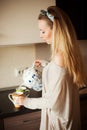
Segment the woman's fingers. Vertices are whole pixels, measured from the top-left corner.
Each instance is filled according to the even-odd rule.
[[[35,66],[40,67],[41,67],[41,60],[36,60],[34,63]]]

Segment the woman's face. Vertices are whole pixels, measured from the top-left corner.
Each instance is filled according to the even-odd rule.
[[[49,44],[53,43],[52,42],[52,30],[45,20],[38,20],[38,24],[40,31],[40,38],[41,38],[46,42]]]

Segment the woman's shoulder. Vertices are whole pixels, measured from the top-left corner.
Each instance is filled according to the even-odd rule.
[[[54,57],[53,61],[54,61],[55,64],[61,67],[65,67],[64,64],[64,59],[62,54],[61,53],[57,53]]]

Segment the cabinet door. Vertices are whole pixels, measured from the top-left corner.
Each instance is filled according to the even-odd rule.
[[[0,130],[4,130],[4,124],[3,126],[4,122],[3,124],[3,119],[0,119]]]
[[[0,0],[0,45],[21,44],[37,43],[42,42],[40,38],[39,37],[39,31],[37,21],[37,19],[41,9],[45,9],[49,6],[51,5],[55,5],[55,0]]]
[[[41,115],[40,111],[36,112],[31,113],[18,116],[12,117],[11,117],[4,119],[4,130],[39,130],[40,126],[40,120],[41,116],[39,115]]]
[[[87,97],[83,99],[82,98],[80,102],[81,112],[81,129],[83,130],[87,130]]]
[[[62,9],[67,13],[71,20],[75,28],[77,35],[78,39],[87,39],[87,12],[86,14],[87,10],[87,7],[86,0],[56,0],[56,5]]]

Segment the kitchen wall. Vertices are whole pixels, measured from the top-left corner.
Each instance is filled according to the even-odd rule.
[[[35,59],[35,46],[33,45],[27,45],[25,46],[11,46],[1,47],[0,50],[0,88],[14,86],[20,84],[21,80],[21,76],[16,77],[15,70],[18,69],[26,68],[26,67],[31,65],[31,64]]]
[[[29,44],[38,42],[42,42],[42,41],[39,36],[39,30],[37,24],[37,19],[41,9],[45,9],[49,6],[51,5],[55,5],[55,0],[23,0],[0,0],[0,45],[5,45],[10,44],[8,45],[21,44],[27,43]]]
[[[22,82],[22,77],[20,76],[17,77],[15,73],[15,69],[23,69],[27,67],[30,67],[36,58],[37,59],[42,59],[49,60],[50,56],[50,46],[44,43],[40,43],[38,44],[23,45],[21,46],[22,45],[16,46],[17,45],[13,46],[10,46],[0,47],[0,88],[6,88],[16,86],[21,84]],[[87,66],[86,68],[87,64],[87,40],[82,40],[78,41],[80,46],[84,62],[84,65],[86,69],[86,74],[87,72]]]
[[[82,54],[84,64],[85,70],[86,75],[87,73],[87,40],[80,40],[79,42],[78,40]]]
[[[11,87],[18,85],[19,85],[23,82],[22,77],[23,76],[16,76],[16,69],[18,69],[22,70],[26,68],[26,67],[30,67],[35,60],[36,59],[45,59],[47,60],[50,54],[49,53],[49,46],[47,44],[43,43],[44,44],[34,44],[24,45],[20,45],[8,46],[0,47],[0,88],[4,88]]]

